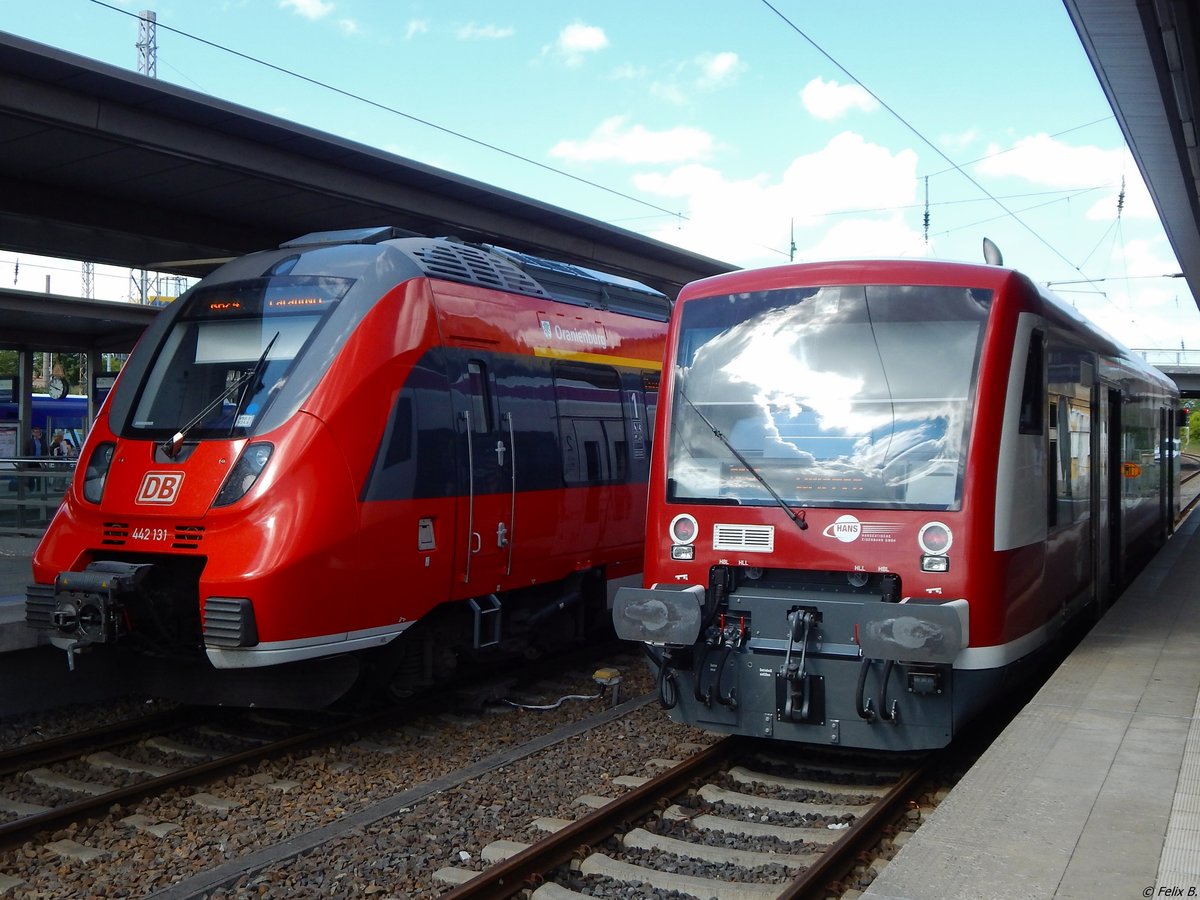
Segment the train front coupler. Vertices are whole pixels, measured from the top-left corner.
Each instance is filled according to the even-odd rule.
[[[34,585],[27,588],[26,621],[33,628],[49,632],[50,643],[66,652],[69,668],[74,670],[74,655],[92,644],[115,642],[129,631],[124,599],[137,592],[152,566],[111,561],[98,561],[90,564],[81,572],[64,572],[56,576],[54,587]]]

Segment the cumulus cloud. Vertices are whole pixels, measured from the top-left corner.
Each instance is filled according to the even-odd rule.
[[[909,149],[894,153],[851,132],[843,132],[813,153],[796,157],[778,179],[763,175],[732,179],[711,167],[690,162],[667,172],[638,174],[633,181],[638,189],[679,207],[681,217],[651,234],[654,238],[745,267],[786,261],[791,229],[795,227],[799,258],[809,259],[923,255],[927,250],[920,233],[897,213],[861,214],[830,220],[829,214],[857,208],[892,208],[911,204],[915,196],[917,155]]]
[[[335,8],[335,4],[321,0],[279,0],[279,7],[289,9],[310,20],[318,20],[332,13]]]
[[[1009,148],[992,145],[986,158],[977,163],[978,174],[994,178],[1009,177],[1018,178],[1035,185],[1067,190],[1104,187],[1104,194],[1088,209],[1088,219],[1106,221],[1115,218],[1121,179],[1125,177],[1125,193],[1122,216],[1141,219],[1157,219],[1157,212],[1128,149],[1104,149],[1093,146],[1074,146],[1045,134],[1039,134],[1019,140]]]
[[[737,54],[728,50],[720,53],[702,55],[697,61],[701,71],[699,82],[700,86],[707,88],[713,88],[722,86],[732,82],[744,67]]]
[[[835,81],[825,81],[818,76],[806,84],[801,93],[801,100],[806,110],[817,119],[830,120],[839,118],[852,110],[871,112],[877,109],[879,104],[866,90],[857,85],[842,85]]]
[[[626,116],[617,116],[604,120],[584,141],[562,140],[550,149],[550,156],[577,162],[617,162],[630,165],[675,163],[706,158],[711,153],[714,142],[710,134],[701,130],[684,126],[658,131],[652,131],[640,125],[630,125]]]
[[[689,103],[695,91],[713,91],[725,88],[735,83],[738,77],[747,67],[736,53],[729,51],[714,53],[704,53],[677,64],[671,71],[652,83],[648,89],[652,97],[679,106]]]
[[[405,36],[405,40],[410,40],[414,37],[420,34],[426,34],[429,30],[429,25],[428,20],[422,19],[415,19],[409,21],[406,27]]]
[[[457,37],[462,40],[494,40],[512,37],[516,32],[515,28],[507,26],[499,26],[490,24],[480,25],[472,22],[460,27],[457,31]]]
[[[563,28],[552,48],[547,48],[564,60],[566,64],[573,67],[581,65],[588,54],[597,52],[606,48],[609,42],[603,29],[598,27],[576,22]]]

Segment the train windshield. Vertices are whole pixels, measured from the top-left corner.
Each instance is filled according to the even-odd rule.
[[[349,278],[278,276],[195,288],[183,302],[187,304],[160,345],[156,358],[142,383],[130,427],[148,437],[167,437],[183,429],[191,439],[247,436],[278,393],[318,327],[353,283]]]
[[[682,305],[669,448],[668,495],[678,501],[763,505],[775,503],[763,481],[785,502],[799,506],[952,509],[959,508],[978,360],[992,292],[940,286],[861,285],[785,289],[691,300]]]

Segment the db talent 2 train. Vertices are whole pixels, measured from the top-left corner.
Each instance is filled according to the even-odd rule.
[[[230,704],[321,705],[367,680],[404,693],[438,681],[464,662],[570,646],[599,625],[611,634],[611,590],[641,573],[651,431],[670,301],[665,295],[630,280],[495,247],[417,236],[388,228],[313,234],[225,264],[160,313],[128,359],[84,445],[72,485],[33,557],[34,584],[27,588],[26,619],[75,660],[82,649],[168,661],[153,682],[162,692]]]
[[[1135,571],[1169,537],[1178,511],[1177,391],[1170,381],[1021,274],[998,266],[908,260],[798,264],[717,276],[685,286],[672,311],[649,491],[644,587],[621,588],[613,606],[618,636],[644,642],[670,717],[711,730],[813,744],[896,751],[939,748],[1028,671],[1074,616],[1100,615]]]

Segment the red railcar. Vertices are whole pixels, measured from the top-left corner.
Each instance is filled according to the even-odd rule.
[[[716,730],[808,743],[897,750],[940,747],[1050,644],[1069,618],[1102,611],[1133,572],[1166,539],[1178,510],[1178,463],[1173,436],[1178,397],[1174,384],[1025,277],[1002,267],[925,261],[867,261],[793,265],[719,276],[687,285],[673,310],[650,486],[644,587],[618,591],[613,620],[621,637],[645,642],[672,717]]]
[[[89,436],[73,484],[33,558],[35,583],[27,590],[27,619],[71,655],[98,644],[171,660],[171,672],[187,672],[188,694],[227,702],[315,703],[338,695],[366,671],[404,691],[438,679],[462,660],[580,640],[597,621],[609,624],[609,585],[640,573],[650,441],[669,300],[635,282],[502,249],[373,229],[312,235],[226,264],[161,313],[131,355]]]

